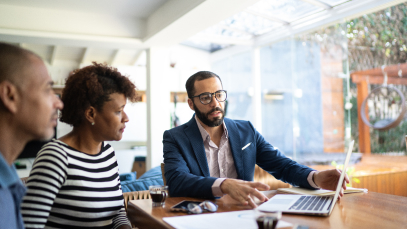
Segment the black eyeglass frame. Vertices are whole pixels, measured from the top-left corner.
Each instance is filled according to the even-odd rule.
[[[199,101],[204,105],[206,105],[212,102],[213,97],[215,97],[215,99],[219,102],[223,102],[227,100],[227,91],[225,90],[219,90],[213,93],[205,92],[200,94],[196,96],[188,97],[191,99],[196,98],[194,97],[199,97]],[[225,92],[225,100],[221,101],[219,101],[217,97],[213,95],[220,92]],[[203,103],[200,97],[201,96],[203,95],[210,95],[211,97],[211,99],[209,103]]]

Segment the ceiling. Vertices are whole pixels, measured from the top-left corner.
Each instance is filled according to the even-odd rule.
[[[87,0],[0,0],[0,41],[18,44],[37,53],[51,65],[56,64],[60,61],[71,61],[79,65],[94,61],[99,61],[117,65],[131,65],[135,64],[146,48],[153,46],[164,46],[177,44],[216,23],[229,17],[255,3],[257,0],[223,0],[221,5],[218,0]],[[207,12],[216,7],[217,11],[208,17]]]
[[[182,43],[212,52],[220,49],[224,51],[263,45],[288,36],[341,20],[388,7],[403,2],[403,0],[256,0],[87,0],[0,0],[0,41],[14,43],[37,53],[51,65],[64,61],[69,61],[78,65],[85,64],[91,61],[105,62],[114,65],[135,65],[145,49],[154,46],[164,46]]]
[[[96,14],[104,14],[120,16],[125,16],[132,17],[140,19],[144,19],[151,15],[154,11],[164,4],[167,0],[114,0],[116,1],[108,0],[68,0],[70,1],[62,0],[1,0],[0,4],[4,5],[8,5],[24,7],[30,7],[42,9],[57,10],[73,11],[78,12]]]

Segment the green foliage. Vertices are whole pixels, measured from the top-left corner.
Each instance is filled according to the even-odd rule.
[[[363,70],[380,67],[382,65],[387,65],[407,62],[407,3],[404,3],[373,13],[365,15],[359,18],[351,20],[347,24],[348,50],[349,63],[351,71]],[[404,121],[397,127],[386,131],[370,130],[371,144],[371,149],[372,153],[396,152],[406,151],[406,147],[404,137],[407,130],[407,122]],[[356,140],[355,144],[358,149],[358,123],[357,96],[355,84],[351,84],[352,101],[353,106],[351,110],[351,122],[352,138]]]
[[[354,147],[354,151],[359,152],[359,141],[358,122],[358,116],[357,99],[355,95],[354,97],[353,93],[350,101],[352,103],[352,107],[350,111],[350,115],[351,131],[351,135],[353,140],[355,140]],[[356,84],[352,83],[351,84],[351,90],[354,89],[356,89]],[[346,115],[348,114],[346,113],[345,113]]]
[[[406,45],[407,39],[407,3],[403,3],[374,13],[364,15],[360,17],[352,20],[347,23],[347,30],[350,70],[364,70],[379,67],[382,65],[387,65],[407,62],[407,49]]]
[[[349,63],[349,69],[344,69],[344,73],[375,68],[379,68],[383,65],[389,65],[407,62],[407,3],[401,3],[401,4],[376,12],[359,17],[344,23],[337,24],[326,28],[323,28],[313,33],[298,35],[297,40],[317,42],[320,46],[323,53],[328,53],[332,56],[336,56],[341,54],[341,52],[335,52],[335,47],[342,47],[344,57],[341,58],[345,61]],[[403,121],[398,127],[385,131],[380,131],[371,129],[370,133],[371,139],[371,149],[373,153],[394,152],[406,151],[406,147],[404,137],[407,131],[407,122]],[[351,138],[355,140],[354,150],[359,151],[359,145],[357,97],[357,90],[356,85],[350,82],[350,92],[344,91],[345,100],[351,102],[353,105],[349,113],[345,111],[345,121],[350,119],[351,127]],[[402,92],[407,95],[407,90],[403,88]]]
[[[399,152],[405,152],[406,150],[405,136],[407,133],[407,120],[405,120],[396,127],[389,130],[383,131],[376,130],[371,128],[370,130],[371,146],[371,152],[374,153]],[[357,100],[356,96],[352,96],[350,100],[353,106],[350,111],[351,125],[351,135],[355,142],[354,148],[358,153],[359,147],[358,117]],[[356,90],[356,85],[351,82],[351,90]]]
[[[407,133],[407,122],[403,121],[400,125],[394,128],[385,131],[371,130],[370,134],[371,138],[371,147],[372,153],[398,152],[405,152],[406,150],[405,136]]]

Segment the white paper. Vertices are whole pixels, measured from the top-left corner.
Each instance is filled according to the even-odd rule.
[[[259,229],[255,220],[257,215],[254,210],[246,210],[244,211],[238,211],[219,213],[213,213],[193,215],[180,216],[172,217],[164,217],[163,220],[175,228],[180,229],[209,229],[207,228],[216,229],[234,228],[249,229]],[[280,220],[278,221],[277,228],[287,227],[291,227],[293,224]]]
[[[278,188],[277,190],[282,192],[289,193],[304,195],[309,195],[328,196],[333,196],[335,195],[335,191],[322,189],[314,190],[307,189],[305,188],[294,187],[292,188]],[[345,194],[352,193],[363,192],[367,193],[369,191],[366,189],[347,187],[346,191],[345,189],[344,192]]]

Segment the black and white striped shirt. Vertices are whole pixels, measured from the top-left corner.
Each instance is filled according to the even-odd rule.
[[[58,140],[55,139],[45,145],[38,154],[27,182],[27,195],[24,197],[22,205],[22,214],[26,229],[27,228],[116,228],[125,224],[130,225],[124,209],[123,200],[118,171],[118,166],[114,150],[109,144],[103,145],[101,152],[95,155],[90,155],[79,151]]]

